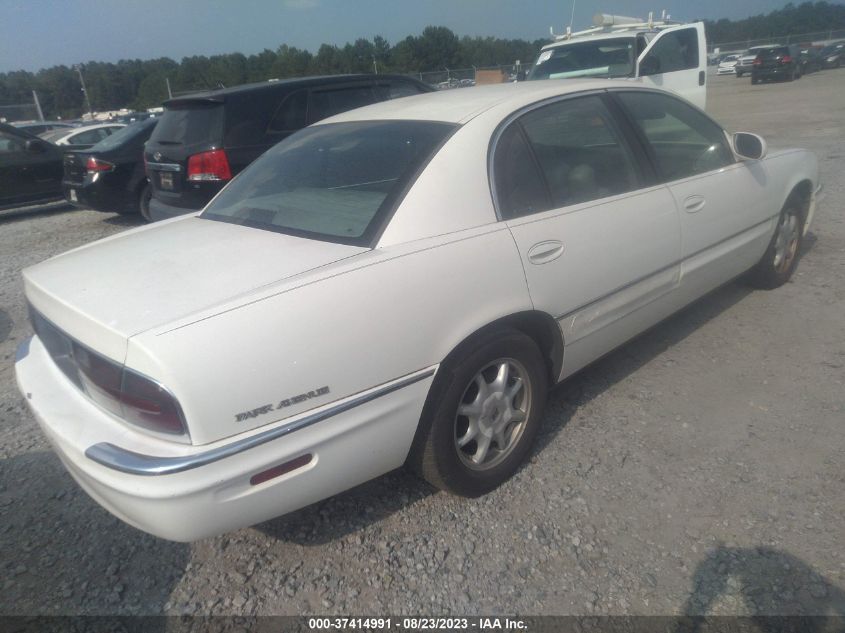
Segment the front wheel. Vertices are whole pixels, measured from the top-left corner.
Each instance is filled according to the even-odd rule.
[[[758,84],[759,80],[759,79],[753,76],[752,76],[751,80],[751,84],[754,85]]]
[[[799,205],[793,201],[789,201],[781,213],[775,233],[763,257],[750,272],[749,279],[752,285],[760,288],[769,289],[777,288],[787,282],[797,266],[798,256],[803,236],[803,220]]]
[[[422,420],[424,436],[410,461],[420,475],[434,486],[462,496],[475,497],[490,491],[511,477],[527,456],[540,425],[547,389],[546,366],[534,341],[522,332],[508,329],[498,331],[478,341],[448,367],[442,365],[429,398],[436,399],[425,407],[431,417]]]

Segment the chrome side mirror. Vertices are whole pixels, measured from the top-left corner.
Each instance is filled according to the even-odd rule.
[[[736,154],[741,158],[749,160],[758,160],[764,158],[767,152],[767,145],[765,141],[761,136],[750,133],[740,132],[733,135],[733,148]]]

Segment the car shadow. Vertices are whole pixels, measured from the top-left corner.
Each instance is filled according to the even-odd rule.
[[[719,545],[698,565],[693,576],[691,593],[683,609],[683,615],[675,629],[676,633],[698,633],[704,630],[711,630],[702,616],[712,615],[721,608],[733,613],[742,612],[748,614],[748,619],[757,626],[742,630],[756,630],[764,633],[798,629],[804,633],[826,632],[845,633],[845,592],[805,562],[789,553],[769,547],[738,548]],[[785,628],[784,618],[776,616],[806,616],[793,623],[795,628]]]
[[[535,443],[534,454],[541,452],[569,422],[576,412],[595,398],[662,354],[708,322],[717,317],[752,293],[754,289],[739,280],[723,286],[699,299],[561,383],[550,391],[547,403],[545,420]]]
[[[0,307],[0,343],[3,343],[8,337],[12,330],[14,324],[11,318],[7,312]]]
[[[161,615],[173,589],[183,575],[190,558],[190,545],[159,539],[128,526],[99,507],[73,480],[54,454],[42,451],[25,453],[0,461],[0,584],[0,615],[9,616],[107,616]],[[145,631],[166,631],[166,618],[145,618]],[[36,619],[29,623],[19,622],[36,630],[50,622]]]
[[[103,220],[104,223],[116,226],[134,227],[141,226],[146,224],[142,217],[138,214],[116,214],[108,217]]]
[[[438,491],[406,469],[397,469],[344,492],[296,511],[252,527],[272,538],[307,546],[320,545],[339,539],[382,521],[399,511],[415,504]]]
[[[41,205],[37,205],[0,210],[0,224],[16,221],[29,219],[34,216],[47,216],[70,211],[77,210],[74,206],[62,201]]]

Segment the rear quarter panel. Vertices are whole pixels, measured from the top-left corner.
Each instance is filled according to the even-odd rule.
[[[130,339],[126,365],[159,380],[174,392],[183,407],[194,443],[203,444],[246,431],[365,390],[438,363],[466,336],[496,319],[531,307],[520,259],[509,231],[502,225],[492,225],[414,243],[377,249],[325,268],[282,289],[269,289],[261,300],[169,330],[149,332]],[[328,386],[329,394],[279,409],[280,401]],[[270,405],[275,410],[238,422],[237,414]]]

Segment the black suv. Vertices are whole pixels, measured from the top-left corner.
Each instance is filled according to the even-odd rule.
[[[764,79],[784,79],[788,81],[792,81],[801,77],[801,69],[800,50],[799,46],[780,46],[762,50],[757,56],[753,63],[751,73],[751,83],[755,84]]]
[[[159,220],[199,210],[234,176],[270,147],[305,126],[335,114],[380,101],[433,91],[432,87],[408,77],[395,75],[344,75],[337,76],[301,78],[252,84],[188,95],[164,102],[165,111],[145,148],[144,158],[152,189],[152,199],[149,206],[151,219]]]

